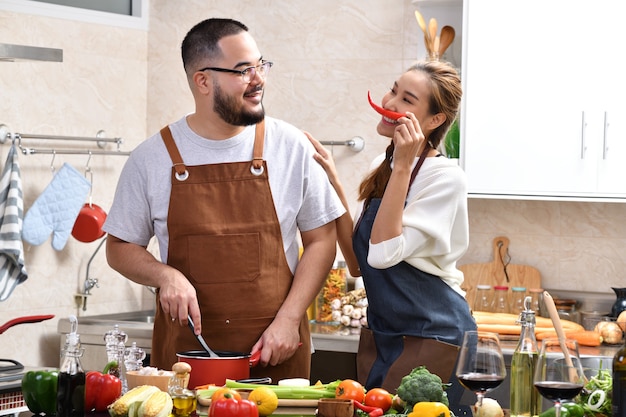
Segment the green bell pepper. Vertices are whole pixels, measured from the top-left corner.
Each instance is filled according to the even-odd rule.
[[[43,414],[52,415],[56,414],[58,370],[42,370],[40,371],[29,371],[24,374],[21,386],[25,403],[30,411],[35,414]]]
[[[576,403],[571,402],[561,403],[561,417],[584,417],[584,411],[582,406]],[[552,407],[540,414],[540,417],[555,417],[555,409],[556,408]]]

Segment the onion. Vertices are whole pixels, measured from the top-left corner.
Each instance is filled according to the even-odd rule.
[[[589,408],[593,411],[597,411],[601,407],[604,402],[606,398],[606,393],[602,390],[595,390],[589,395],[587,404]],[[594,403],[592,403],[592,401],[596,395],[596,393],[599,397],[599,399]]]

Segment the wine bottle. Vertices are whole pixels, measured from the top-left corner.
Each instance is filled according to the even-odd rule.
[[[535,313],[531,308],[531,297],[529,296],[524,298],[524,309],[520,314],[518,322],[522,325],[518,344],[513,354],[511,366],[510,413],[512,417],[522,416],[527,417],[531,417],[538,416],[541,412],[541,397],[538,392],[533,383],[534,370],[538,359],[538,349],[535,334]]]
[[[613,377],[612,413],[613,417],[626,417],[626,342],[614,356],[612,365]]]

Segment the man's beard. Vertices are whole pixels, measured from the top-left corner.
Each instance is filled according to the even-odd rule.
[[[214,84],[214,111],[226,122],[232,125],[239,126],[245,126],[257,124],[264,119],[265,114],[263,105],[261,102],[261,110],[257,112],[247,112],[242,110],[240,105],[236,101],[234,97],[230,97],[223,93],[221,89],[218,85]]]

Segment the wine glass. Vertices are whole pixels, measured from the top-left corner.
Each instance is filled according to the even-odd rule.
[[[478,414],[482,405],[483,398],[486,393],[496,388],[502,383],[506,376],[506,369],[498,335],[495,333],[476,331],[467,331],[464,335],[463,343],[460,351],[456,369],[456,375],[460,383],[466,388],[476,393],[478,404]]]
[[[534,379],[534,385],[542,396],[554,403],[556,417],[560,417],[561,403],[565,400],[570,400],[577,396],[581,391],[584,385],[584,381],[585,377],[581,363],[578,350],[578,345],[577,340],[552,338],[543,340],[541,351],[535,372]]]

